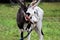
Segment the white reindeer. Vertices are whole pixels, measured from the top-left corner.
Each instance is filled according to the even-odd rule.
[[[43,11],[40,7],[36,6],[35,5],[34,9],[31,7],[28,8],[26,12],[26,13],[30,13],[30,17],[33,17],[29,20],[34,24],[35,24],[35,28],[32,26],[30,27],[33,28],[34,28],[34,30],[38,33],[39,37],[39,40],[43,40],[43,36],[42,29],[42,24],[43,16],[44,12]],[[31,33],[28,37],[28,40],[30,40],[30,37]]]

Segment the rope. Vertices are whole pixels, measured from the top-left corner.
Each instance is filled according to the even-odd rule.
[[[30,33],[31,33],[33,29],[31,29],[26,36],[20,39],[21,40],[22,40],[28,37]]]

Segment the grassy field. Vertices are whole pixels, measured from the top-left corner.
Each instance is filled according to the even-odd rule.
[[[16,23],[16,15],[19,8],[19,6],[18,5],[14,5],[14,6],[10,4],[0,4],[0,40],[19,40],[20,34],[19,35],[19,30]],[[38,6],[40,7],[44,10],[44,14],[43,25],[44,39],[45,40],[60,40],[60,3],[42,3]],[[32,33],[31,40],[38,40],[38,36],[34,30]]]

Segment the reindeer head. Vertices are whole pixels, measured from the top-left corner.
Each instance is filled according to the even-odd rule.
[[[29,14],[30,21],[33,23],[36,23],[38,21],[36,17],[35,16],[34,9],[31,7],[27,9],[26,14]]]

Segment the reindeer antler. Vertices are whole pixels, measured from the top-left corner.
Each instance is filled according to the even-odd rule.
[[[37,6],[40,2],[42,0],[33,0],[29,6],[29,7],[33,7]]]

